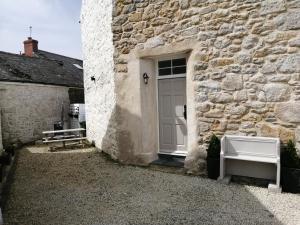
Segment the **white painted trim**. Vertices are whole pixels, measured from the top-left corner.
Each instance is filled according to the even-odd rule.
[[[155,59],[156,67],[157,74],[156,79],[166,79],[179,78],[186,77],[186,73],[179,74],[165,75],[159,76],[158,63],[158,61],[171,60],[184,58],[187,59],[187,55],[185,54],[175,54],[177,55],[162,56]],[[165,67],[170,69],[178,67],[183,67],[181,66],[172,66],[170,67]],[[186,64],[186,70],[187,68],[187,62]]]
[[[187,156],[187,152],[184,152],[176,151],[174,152],[169,153],[165,152],[158,152],[158,154],[164,155],[168,155],[181,156],[185,156],[183,157]]]
[[[156,79],[159,80],[167,79],[182,78],[186,78],[186,74],[178,74],[174,75],[170,75],[160,76],[157,75]]]
[[[75,129],[58,130],[54,130],[48,131],[43,131],[42,134],[46,134],[61,133],[68,132],[81,131],[85,131],[85,129],[83,128],[77,128]]]
[[[259,141],[260,142],[264,142],[277,143],[278,139],[279,138],[266,137],[250,136],[243,136],[229,135],[225,135],[226,137],[231,139],[232,140],[247,141],[251,141],[255,142]]]
[[[158,83],[159,80],[166,79],[185,78],[186,80],[186,74],[180,74],[174,75],[162,76],[160,77],[158,72],[158,61],[165,60],[175,59],[180,58],[186,58],[187,60],[187,54],[175,54],[173,55],[167,55],[154,58],[155,67],[156,75],[155,73],[156,79],[155,78],[156,86],[156,100],[157,120],[157,140],[158,145],[157,154],[173,155],[186,156],[187,154],[187,150],[189,149],[186,149],[186,152],[179,151],[175,151],[171,153],[165,152],[160,152],[160,139],[159,120],[159,107],[158,88],[159,88]],[[188,135],[188,127],[186,123],[187,133],[187,137]],[[185,89],[186,93],[187,91],[187,87]],[[186,63],[186,67],[187,69],[187,65]],[[186,95],[187,97],[187,92]],[[186,148],[188,147],[187,145]],[[187,85],[187,81],[186,84]]]

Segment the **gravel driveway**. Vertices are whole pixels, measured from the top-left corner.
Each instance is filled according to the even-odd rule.
[[[45,148],[33,146],[20,150],[16,164],[16,168],[11,183],[10,192],[4,208],[4,220],[7,225],[139,225],[178,225],[234,224],[273,225],[300,225],[300,195],[290,194],[278,194],[268,193],[268,189],[234,184],[224,185],[208,179],[178,175],[155,171],[148,168],[144,168],[128,166],[122,166],[108,160],[101,154],[89,149],[64,153],[47,153]]]

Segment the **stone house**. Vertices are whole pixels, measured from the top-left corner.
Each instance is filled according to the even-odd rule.
[[[290,139],[295,141],[299,150],[300,142],[300,0],[135,0],[83,0],[81,21],[84,56],[84,78],[88,139],[112,157],[124,163],[147,164],[157,158],[158,153],[185,156],[185,166],[190,172],[201,173],[205,171],[205,163],[207,143],[213,133],[219,135],[228,134],[279,137],[284,144]]]
[[[42,131],[53,129],[54,123],[61,121],[62,116],[67,127],[69,106],[70,103],[84,103],[83,82],[82,60],[75,59],[68,57],[44,51],[38,49],[38,42],[32,38],[28,38],[24,43],[25,54],[19,55],[0,51],[0,102],[3,142],[4,146],[14,143],[26,143],[41,139]]]

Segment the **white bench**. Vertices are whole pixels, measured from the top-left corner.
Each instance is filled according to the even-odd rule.
[[[279,138],[258,137],[240,136],[225,135],[221,141],[220,166],[220,175],[219,179],[223,180],[225,176],[226,159],[241,160],[258,162],[276,164],[277,168],[276,179],[276,186],[269,184],[269,189],[276,191],[276,192],[281,191],[280,186],[280,142]]]
[[[83,128],[78,128],[76,129],[68,129],[62,130],[46,131],[42,132],[44,136],[43,141],[43,143],[49,144],[47,143],[53,143],[62,142],[64,147],[65,147],[65,142],[72,141],[79,141],[81,142],[87,138],[83,136],[83,132],[86,130]]]

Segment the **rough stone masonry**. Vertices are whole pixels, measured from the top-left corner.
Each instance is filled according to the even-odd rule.
[[[124,126],[124,113],[119,110],[124,104],[124,97],[128,102],[128,93],[121,88],[124,83],[129,82],[131,74],[128,65],[129,57],[132,52],[172,46],[185,42],[194,43],[192,65],[188,69],[193,76],[186,78],[191,80],[191,86],[194,115],[193,120],[196,125],[197,139],[187,156],[186,167],[194,173],[205,169],[205,150],[209,139],[213,133],[218,135],[231,134],[277,137],[284,143],[291,139],[295,141],[299,150],[300,148],[300,0],[294,0],[113,0],[100,1],[92,0],[83,2],[82,15],[82,24],[85,67],[85,82],[88,135],[90,140],[95,140],[97,147],[102,147],[115,158],[122,160],[127,154],[126,162],[135,162],[134,155],[130,150],[135,144],[134,138],[124,131],[129,122]],[[127,146],[121,145],[124,138],[128,141]],[[90,76],[95,76],[97,83],[91,81]],[[125,147],[126,154],[121,153]],[[107,126],[109,120],[113,121]]]

